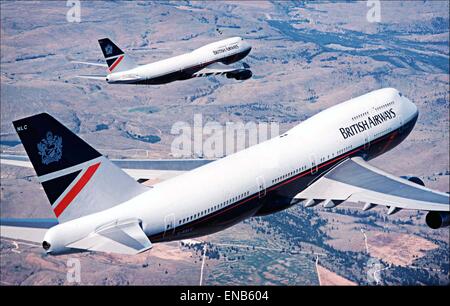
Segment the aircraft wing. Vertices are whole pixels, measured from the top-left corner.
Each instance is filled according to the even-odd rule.
[[[400,178],[372,166],[359,157],[355,157],[346,160],[336,166],[321,177],[304,190],[295,196],[296,199],[307,200],[306,206],[311,206],[323,202],[324,207],[331,208],[343,201],[360,202],[366,203],[364,211],[376,205],[381,205],[389,207],[388,214],[392,214],[401,209],[409,209],[429,211],[446,212],[450,212],[450,205],[449,194],[435,191],[405,179]]]
[[[215,63],[211,64],[202,69],[199,73],[223,73],[233,71],[242,68],[237,68],[232,66],[228,66],[224,64],[218,63]]]
[[[101,252],[122,254],[133,255],[150,249],[152,245],[150,241],[140,226],[138,220],[132,220],[122,223],[115,223],[97,230],[86,237],[67,246],[68,247],[77,249]]]
[[[202,159],[152,159],[116,159],[111,161],[124,170],[130,176],[139,181],[152,180],[163,181],[199,167],[214,160]]]
[[[253,75],[248,65],[244,63],[242,67],[237,67],[229,66],[219,63],[214,63],[209,65],[197,72],[193,74],[193,77],[205,77],[215,75],[222,75],[228,78],[234,78],[240,80],[244,80],[249,78]]]
[[[111,161],[119,167],[123,169],[126,173],[135,179],[144,181],[145,180],[155,179],[159,181],[162,181],[199,167],[213,161],[209,159],[132,159],[112,159]],[[33,168],[27,156],[1,154],[0,157],[0,163],[2,164],[22,167]]]

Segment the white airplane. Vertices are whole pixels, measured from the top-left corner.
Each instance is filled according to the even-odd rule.
[[[327,109],[299,124],[284,134],[221,159],[210,162],[149,187],[139,183],[48,114],[44,113],[18,120],[13,123],[55,213],[57,220],[38,220],[1,219],[1,236],[40,242],[46,252],[53,255],[87,250],[112,253],[135,254],[150,249],[153,243],[197,237],[223,230],[247,218],[275,213],[301,202],[308,207],[321,203],[326,207],[331,208],[345,201],[364,203],[364,211],[378,205],[388,206],[388,215],[403,209],[428,211],[425,222],[433,229],[449,226],[450,220],[449,194],[425,188],[419,178],[399,178],[372,166],[366,162],[386,152],[403,141],[412,130],[418,117],[418,108],[396,89],[387,88],[371,92]],[[182,160],[174,167],[188,169],[196,166],[191,159],[184,165]],[[154,162],[154,169],[170,168],[170,162]],[[2,163],[16,164],[20,161],[2,158]],[[133,168],[132,160],[123,161],[124,168]]]
[[[197,77],[205,77],[213,75],[221,75],[238,80],[244,80],[249,79],[252,75],[250,68],[245,62],[242,67],[233,67],[227,66],[244,58],[251,52],[251,46],[244,40],[240,37],[233,37],[206,45],[191,52],[152,63],[144,65],[138,65],[108,38],[100,39],[99,43],[107,64],[72,61],[74,63],[105,67],[107,70],[108,75],[81,75],[77,77],[83,78],[101,80],[108,82],[110,84],[127,84],[150,85],[164,84],[179,80],[185,80]]]

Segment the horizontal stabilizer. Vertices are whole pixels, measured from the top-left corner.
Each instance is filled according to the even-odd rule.
[[[90,79],[106,81],[106,75],[80,75],[76,76],[77,78]]]
[[[29,168],[33,168],[32,164],[31,163],[27,158],[27,160],[23,160],[7,159],[3,158],[3,156],[1,156],[0,160],[0,164],[3,165],[8,165],[20,167]]]
[[[4,238],[17,239],[41,244],[43,240],[45,234],[48,229],[58,224],[58,221],[55,219],[16,219],[5,218],[0,220],[0,229],[1,237]]]
[[[108,66],[107,64],[99,63],[86,62],[80,61],[71,61],[71,63],[87,65],[93,66],[97,66],[107,68]]]
[[[77,249],[101,252],[131,255],[145,251],[151,248],[152,244],[141,228],[138,220],[127,220],[129,221],[118,223],[114,223],[101,228],[86,237],[67,246],[67,247]]]

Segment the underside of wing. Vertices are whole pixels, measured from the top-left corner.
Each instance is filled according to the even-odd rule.
[[[344,161],[332,169],[313,183],[294,198],[307,200],[309,204],[323,202],[325,207],[332,207],[343,201],[360,202],[366,203],[365,210],[375,205],[389,206],[389,215],[401,209],[409,209],[442,212],[450,212],[449,196],[448,194],[432,190],[420,185],[385,172],[377,168],[372,166],[359,157],[355,157]]]
[[[246,64],[241,67],[237,67],[229,66],[219,63],[214,63],[207,66],[198,72],[193,74],[193,77],[206,77],[214,75],[218,76],[220,75],[224,76],[228,78],[233,78],[239,80],[244,80],[249,79],[252,75],[252,73],[247,64]]]
[[[132,220],[126,222],[110,225],[97,230],[86,237],[67,246],[67,247],[82,250],[131,255],[136,254],[150,249],[152,245],[150,241],[143,231],[139,224],[138,220]]]

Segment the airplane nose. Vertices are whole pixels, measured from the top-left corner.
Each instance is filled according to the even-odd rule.
[[[241,47],[243,50],[247,50],[250,51],[252,47],[251,46],[245,39],[244,41],[241,37]]]
[[[418,115],[418,109],[417,107],[412,101],[405,97],[403,97],[404,101],[404,106],[408,114],[412,117],[414,117]]]
[[[419,112],[417,106],[413,103],[411,102],[413,106],[414,115],[418,115]]]

